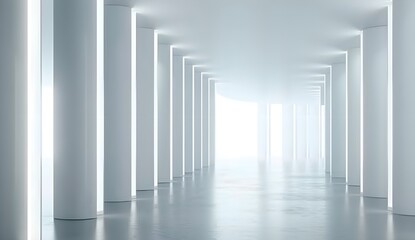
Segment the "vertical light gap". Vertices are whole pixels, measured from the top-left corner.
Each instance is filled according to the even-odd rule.
[[[211,128],[210,123],[211,125],[211,108],[210,110],[211,104],[210,105],[211,98],[210,100],[211,94],[211,83],[212,79],[208,77],[207,82],[208,80],[207,86],[208,90],[207,88],[207,125],[207,152],[208,156],[207,163],[208,161],[208,166],[210,166],[211,150],[210,152],[211,147],[211,143],[210,145],[211,139],[211,133],[210,135]]]
[[[41,82],[41,146],[41,192],[42,224],[48,224],[53,221],[54,209],[54,171],[53,134],[54,123],[53,119],[54,99],[53,76],[54,72],[53,68],[54,64],[53,59],[53,25],[53,0],[41,0],[42,4],[41,9],[41,66]]]
[[[325,74],[323,77],[324,94],[323,92],[324,98],[324,104],[322,107],[321,117],[322,125],[321,133],[322,135],[322,151],[321,156],[326,162],[326,147],[327,149],[326,140],[326,112],[328,99],[327,98],[327,90],[328,92],[327,85],[327,78]],[[328,169],[325,169],[326,173]]]
[[[322,160],[322,152],[323,144],[322,139],[323,141],[322,128],[322,117],[321,115],[323,106],[322,103],[321,99],[324,93],[322,91],[322,87],[320,87],[319,105],[318,106],[318,116],[319,132],[318,130],[319,138],[319,159]]]
[[[271,104],[268,103],[267,106],[267,158],[269,162],[271,159]]]
[[[131,194],[132,198],[136,198],[136,99],[136,41],[136,34],[137,30],[136,23],[136,14],[137,14],[136,10],[132,9],[131,14],[131,72],[131,130]]]
[[[270,102],[269,107],[269,118],[268,116],[269,122],[269,129],[268,133],[269,137],[269,156],[270,162],[274,156],[275,157],[277,156],[273,155],[277,153],[277,151],[275,148],[276,144],[274,144],[276,141],[276,136],[275,136],[277,132],[276,126],[274,126],[275,120],[275,104],[271,104]]]
[[[203,89],[203,83],[205,79],[205,76],[203,76],[209,74],[207,73],[203,73],[200,79],[200,116],[201,114],[200,121],[200,144],[201,146],[200,151],[202,163],[201,164],[202,168],[203,168],[204,148],[204,144],[205,140],[204,135],[204,126],[205,122],[203,118],[204,118],[203,105],[203,100],[204,96]]]
[[[275,149],[276,143],[275,145],[276,136],[275,136],[277,132],[276,126],[274,126],[275,120],[275,104],[271,104],[270,102],[269,107],[269,118],[268,116],[269,122],[269,152],[269,160],[271,161],[274,156],[277,152],[277,150]]]
[[[185,173],[185,93],[186,95],[185,86],[185,65],[185,61],[186,57],[182,57],[182,80],[181,78],[182,84],[181,82],[182,90],[182,113],[182,161],[182,173]]]
[[[348,53],[346,50],[345,54],[346,62],[345,60],[346,66],[346,87],[345,85],[346,93],[346,110],[345,117],[346,115],[345,123],[346,121],[345,132],[346,144],[345,148],[346,160],[346,168],[345,166],[346,172],[346,182],[347,184],[349,179],[348,175],[349,167],[348,161],[349,163],[348,154],[348,140],[349,116],[348,117],[349,109],[348,111],[349,105],[349,96],[348,98],[349,92],[348,88],[349,82],[349,75],[348,70],[349,72],[349,66]]]
[[[268,160],[271,160],[271,146],[272,148],[271,141],[271,107],[272,105],[270,104],[269,103],[267,108],[268,110],[268,116],[267,121],[268,131],[267,129],[268,135],[267,133],[268,142],[267,140],[268,146],[268,150],[267,152],[268,156]]]
[[[103,52],[104,48],[104,5],[103,0],[97,0],[97,213],[102,214],[104,210],[103,201],[104,203],[104,137],[104,56]]]
[[[157,186],[158,184],[158,126],[158,113],[157,109],[158,103],[158,93],[157,89],[158,83],[158,32],[154,30],[154,44],[153,42],[154,48],[154,55],[153,57],[154,61],[153,65],[154,77],[154,83],[153,87],[154,99],[154,104],[153,108],[154,116],[154,169],[154,185]]]
[[[329,68],[330,83],[329,96],[329,100],[330,104],[329,109],[329,123],[328,121],[329,127],[329,146],[326,147],[329,147],[329,151],[330,167],[330,174],[332,174],[332,165],[333,167],[332,160],[332,85],[333,87],[332,80],[332,65],[330,65]]]
[[[361,90],[360,95],[361,93],[360,99],[361,97],[360,104],[360,150],[361,148],[360,155],[360,167],[361,165],[360,174],[360,192],[363,193],[363,187],[364,189],[363,180],[363,165],[364,167],[363,160],[364,162],[363,155],[364,148],[363,138],[364,140],[363,129],[364,109],[363,110],[364,93],[363,95],[364,90],[363,85],[364,87],[363,80],[364,82],[363,75],[364,68],[363,64],[364,58],[363,51],[364,50],[363,39],[364,37],[363,30],[360,35],[361,56],[361,69],[360,78],[361,76],[360,82],[361,86]]]
[[[169,169],[170,175],[169,175],[172,179],[173,173],[173,46],[170,46],[169,65],[169,116],[169,153],[170,151],[169,158],[170,165]]]
[[[322,159],[326,160],[326,155],[325,157],[326,149],[326,120],[325,116],[326,112],[326,105],[322,105],[324,106],[321,106],[320,115],[321,121],[320,119],[321,125],[321,155],[320,155]],[[328,170],[326,169],[325,169],[326,171]]]
[[[283,119],[282,104],[270,104],[270,152],[271,158],[276,158],[277,160],[281,160],[282,156],[282,140],[283,142],[282,135],[282,124]]]
[[[393,207],[393,1],[391,1],[388,6],[388,207],[391,211]]]
[[[41,150],[41,4],[40,0],[31,0],[27,2],[27,90],[27,166],[27,239],[41,239]]]
[[[200,107],[199,105],[200,111],[200,141],[201,149],[200,147],[201,157],[201,168],[203,168],[203,162],[204,152],[203,154],[204,139],[203,134],[204,136],[203,117],[203,100],[204,96],[203,91],[203,83],[205,72],[203,72],[201,73],[200,84]]]
[[[191,79],[192,85],[191,83],[192,87],[191,89],[192,95],[192,101],[191,99],[192,105],[192,139],[192,164],[194,170],[194,155],[195,157],[194,148],[194,138],[195,140],[194,133],[194,108],[195,110],[194,101],[195,97],[194,92],[194,85],[195,71],[195,67],[193,64],[192,69],[192,81]]]
[[[309,157],[309,140],[308,142],[309,135],[309,131],[308,133],[309,129],[308,127],[309,117],[309,104],[306,104],[306,108],[305,121],[305,131],[306,147],[306,158],[308,161]]]
[[[296,104],[293,104],[293,159],[294,161],[297,157],[297,150],[296,141],[297,143],[296,137],[297,131],[296,127],[297,129],[296,122],[297,118],[296,113]]]
[[[323,165],[324,172],[326,172],[325,165],[325,160],[323,156],[324,147],[325,143],[323,142],[324,140],[323,123],[325,117],[326,116],[322,115],[326,97],[325,92],[325,80],[323,75],[323,80],[320,86],[319,98],[318,101],[318,116],[319,132],[318,130],[319,138],[319,154],[318,156],[319,160]]]

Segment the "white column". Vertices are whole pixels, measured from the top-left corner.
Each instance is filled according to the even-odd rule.
[[[40,184],[40,129],[41,125],[40,118],[41,83],[40,50],[40,1],[15,0],[17,1],[0,1],[0,117],[0,235],[0,239],[40,239],[40,195],[41,191]]]
[[[345,63],[338,63],[332,65],[332,157],[331,176],[337,178],[346,178],[346,67]]]
[[[98,143],[102,138],[98,139],[98,124],[103,115],[97,116],[99,110],[98,103],[98,98],[101,93],[99,65],[102,58],[99,47],[100,40],[104,35],[98,36],[99,30],[98,20],[99,9],[103,9],[102,2],[75,0],[73,1],[54,1],[54,8],[54,214],[56,219],[85,219],[96,218],[98,207],[98,176],[99,160]],[[68,11],[68,9],[77,9],[77,11]]]
[[[362,35],[362,96],[363,122],[362,126],[363,136],[363,147],[362,151],[363,155],[362,176],[363,176],[361,190],[364,196],[386,198],[388,191],[388,95],[388,37],[387,26],[382,26],[364,29]]]
[[[283,145],[282,150],[283,160],[289,162],[293,160],[294,156],[294,108],[293,104],[283,104],[282,115],[282,125],[283,123],[282,130],[282,136],[283,134],[282,143]]]
[[[269,156],[268,157],[269,149],[269,105],[266,103],[258,103],[258,153],[258,157],[260,161],[267,161]]]
[[[157,134],[158,136],[157,127],[158,123],[157,106],[157,57],[158,43],[157,34],[154,29],[137,27],[136,48],[137,57],[136,64],[136,76],[137,80],[136,101],[137,110],[136,115],[137,127],[137,140],[136,144],[137,158],[137,190],[152,190],[157,185],[158,179]],[[138,20],[136,25],[139,25]]]
[[[310,131],[312,127],[311,120],[310,122],[311,116],[310,118],[311,113],[310,108],[310,104],[307,104],[306,107],[306,143],[306,158],[309,159],[310,159],[310,148],[313,143],[312,142],[312,135],[310,132]]]
[[[325,172],[327,173],[331,173],[332,149],[332,114],[331,116],[332,110],[332,86],[331,82],[332,76],[332,69],[333,68],[329,67],[325,75],[325,90],[326,88],[325,95]]]
[[[107,1],[105,7],[105,27],[104,50],[105,72],[104,76],[105,82],[105,120],[104,124],[105,128],[104,173],[104,200],[108,202],[127,201],[131,200],[131,191],[132,178],[131,170],[132,164],[131,147],[131,133],[132,129],[131,124],[131,107],[132,103],[131,92],[132,83],[131,74],[132,73],[131,58],[132,45],[131,40],[131,7],[120,2],[116,3]]]
[[[202,166],[204,167],[208,167],[209,165],[209,76],[205,74],[202,80]]]
[[[216,165],[215,164],[216,159],[215,156],[215,152],[216,132],[215,128],[216,120],[216,112],[215,108],[216,104],[216,82],[212,79],[209,84],[209,136],[209,160],[210,166]]]
[[[182,177],[185,171],[184,168],[184,104],[184,60],[183,56],[176,56],[176,54],[173,58],[173,81],[172,85],[173,89],[173,110],[172,115],[173,119],[173,141],[172,145],[173,151],[173,177]]]
[[[325,136],[324,131],[325,127],[325,123],[324,106],[324,102],[322,102],[321,105],[317,106],[319,107],[319,136],[320,134],[319,141],[319,146],[320,144],[319,151],[319,158],[322,160],[325,168],[324,156],[325,152],[324,153],[325,143],[325,139],[324,141]],[[324,91],[323,93],[320,94],[324,94]]]
[[[194,104],[193,108],[194,112],[193,118],[194,116],[194,141],[193,145],[194,153],[193,155],[194,159],[194,167],[197,171],[198,170],[202,168],[202,112],[201,105],[202,107],[201,97],[202,99],[201,93],[202,95],[201,88],[202,86],[201,71],[196,69],[194,73],[194,89]]]
[[[347,172],[346,181],[348,185],[355,186],[360,186],[361,154],[361,144],[360,140],[361,136],[361,69],[361,48],[356,48],[348,51],[348,60],[347,65],[348,69],[347,88],[347,102],[348,100],[347,109],[348,113],[347,118],[348,141],[347,168]]]
[[[158,55],[158,78],[157,82],[158,96],[158,182],[170,182],[173,176],[172,169],[172,97],[172,61],[173,53],[171,45],[167,44],[159,44]]]
[[[307,147],[306,120],[306,116],[307,108],[305,104],[296,104],[295,109],[295,152],[296,150],[295,155],[297,160],[305,160],[307,157]]]
[[[415,1],[409,0],[394,0],[393,3],[393,196],[393,212],[398,214],[415,215],[415,191],[414,187],[415,177],[414,171],[415,167],[415,130],[414,126],[415,118],[415,110],[414,106],[415,98],[415,71],[413,64],[415,61],[415,50],[414,46],[415,38],[415,29],[411,26],[415,19]]]
[[[185,99],[184,97],[185,115],[184,121],[185,143],[184,149],[185,159],[185,173],[192,173],[194,170],[193,146],[193,126],[194,122],[193,117],[193,88],[194,68],[192,64],[186,63],[185,66],[185,87],[184,91]]]

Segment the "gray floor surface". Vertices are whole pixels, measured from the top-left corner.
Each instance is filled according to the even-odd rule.
[[[181,178],[176,178],[169,184],[160,184],[157,190],[138,192],[137,199],[131,202],[105,204],[105,214],[95,220],[79,221],[45,220],[43,224],[43,240],[94,240],[125,240],[129,239],[152,240],[209,240],[213,239],[236,240],[252,239],[257,240],[279,239],[284,240],[326,240],[352,240],[415,239],[415,217],[393,215],[387,209],[387,199],[361,198],[359,188],[346,186],[343,179],[330,179],[321,168],[310,166],[300,167],[275,163],[259,164],[253,160],[228,163],[218,163],[216,167],[201,170]]]

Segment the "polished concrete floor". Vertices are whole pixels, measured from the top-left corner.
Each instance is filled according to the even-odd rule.
[[[161,184],[156,191],[148,191],[138,192],[137,199],[131,202],[105,204],[105,214],[96,220],[80,221],[43,221],[43,239],[59,239],[90,240],[94,239],[119,240],[135,239],[148,240],[206,240],[210,239],[237,240],[251,239],[256,240],[268,239],[295,240],[343,240],[365,239],[370,240],[397,239],[415,239],[415,217],[392,215],[387,210],[387,203],[385,199],[365,198],[360,197],[358,188],[346,187],[342,179],[332,180],[317,166],[306,166],[302,164],[285,166],[276,162],[260,164],[254,160],[249,161],[218,163],[216,167],[202,170],[173,181],[169,184]]]

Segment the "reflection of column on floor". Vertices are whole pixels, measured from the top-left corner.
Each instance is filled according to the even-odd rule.
[[[282,152],[283,160],[289,162],[293,160],[294,156],[294,105],[292,104],[283,104],[282,115],[282,132],[283,136],[282,137]]]
[[[258,157],[260,161],[267,161],[269,158],[269,137],[270,133],[269,122],[269,104],[265,103],[259,103],[258,106]]]

